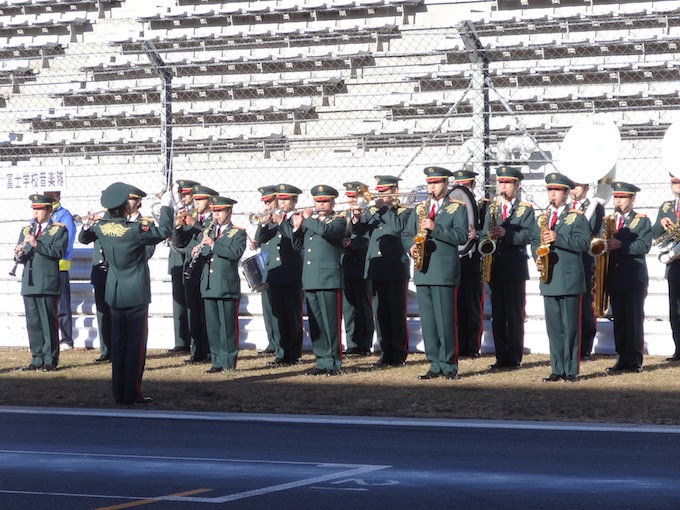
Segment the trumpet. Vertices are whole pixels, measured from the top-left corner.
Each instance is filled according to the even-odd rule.
[[[86,220],[90,216],[98,216],[106,212],[108,209],[104,209],[94,212],[90,212],[84,215],[73,214],[72,217],[74,222],[76,226],[82,225],[86,225],[90,223]]]
[[[300,214],[304,209],[309,208],[313,208],[313,206],[309,206],[307,207],[299,207],[294,209],[290,211],[284,211],[280,208],[272,211],[267,211],[259,213],[251,213],[248,215],[248,219],[251,225],[256,226],[264,222],[266,217],[272,215],[283,216],[283,214],[291,215]],[[317,217],[316,213],[312,217]]]
[[[384,200],[394,207],[402,205],[399,199],[401,197],[408,197],[413,195],[413,192],[385,193],[380,193],[374,194],[369,191],[367,186],[362,185],[357,187],[356,194],[357,199],[356,204],[358,208],[365,209],[371,206],[371,203],[375,203],[376,200],[385,198],[390,196],[390,200]],[[336,205],[348,204],[351,202],[341,202]]]

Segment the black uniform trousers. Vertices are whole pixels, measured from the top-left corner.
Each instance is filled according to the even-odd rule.
[[[145,364],[148,329],[148,304],[127,308],[120,308],[110,307],[112,327],[111,350],[113,394],[114,400],[117,404],[130,405],[141,398],[141,382]]]
[[[344,280],[343,301],[343,316],[345,327],[347,348],[352,350],[352,348],[367,352],[371,351],[373,336],[375,329],[371,302],[372,288],[370,281],[362,278],[347,278]]]
[[[191,341],[190,349],[191,357],[197,361],[201,361],[207,358],[210,353],[206,329],[204,301],[201,295],[200,284],[195,284],[190,281],[185,281],[184,286],[187,314],[187,318]]]
[[[105,300],[105,291],[106,287],[97,285],[98,286],[94,286],[94,291],[96,310],[96,316],[99,330],[100,348],[100,352],[101,356],[110,359],[111,355],[111,312],[109,306]]]
[[[585,272],[586,292],[582,294],[581,309],[582,324],[581,325],[581,339],[580,356],[589,355],[592,353],[595,338],[597,330],[596,325],[597,325],[593,307],[593,301],[594,297],[592,292],[593,288],[593,273],[591,269],[584,266]]]
[[[57,314],[59,297],[55,295],[33,295],[31,296],[23,296],[29,343],[32,356],[32,364],[39,367],[52,364],[56,366],[59,360],[59,340]]]
[[[384,363],[391,364],[400,364],[405,361],[408,353],[408,335],[406,317],[406,310],[408,286],[408,280],[379,281],[372,280],[373,307],[377,336],[382,352],[380,360]]]
[[[260,291],[263,311],[263,317],[268,340],[267,351],[276,352],[277,345],[275,344],[274,337],[272,311],[272,304],[269,289],[269,285],[265,285],[265,288]]]
[[[191,343],[188,321],[188,314],[184,284],[184,277],[181,271],[174,271],[171,275],[173,306],[174,332],[175,334],[175,347],[180,347],[189,348]]]
[[[674,355],[676,356],[680,355],[680,282],[672,281],[668,280],[669,298],[669,308],[670,323],[675,347],[675,351]]]
[[[276,359],[281,359],[287,363],[294,363],[298,361],[302,354],[303,329],[302,324],[302,282],[288,285],[269,284],[269,298],[271,306],[272,328],[272,336]]]
[[[636,369],[642,367],[644,344],[644,332],[643,328],[644,318],[644,303],[647,292],[646,286],[617,292],[610,292],[610,301],[613,314],[615,347],[617,355],[617,365],[625,369]]]
[[[68,344],[73,346],[73,324],[71,308],[71,300],[70,277],[68,271],[60,271],[61,287],[61,292],[58,304],[58,316],[59,328],[61,335],[61,342]]]
[[[509,280],[498,283],[490,283],[492,311],[492,326],[497,364],[511,366],[521,363],[523,354],[525,305],[525,280]]]
[[[480,261],[478,256],[463,256],[460,260],[461,264],[460,273],[460,282],[457,299],[457,313],[458,319],[457,324],[458,336],[459,356],[471,356],[479,353],[481,346],[481,339],[483,327],[483,286],[481,280]]]

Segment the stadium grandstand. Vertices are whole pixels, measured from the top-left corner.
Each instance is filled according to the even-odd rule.
[[[425,165],[439,165],[455,170],[466,167],[478,171],[477,198],[493,194],[495,164],[511,160],[524,171],[523,199],[545,208],[544,173],[560,168],[560,147],[568,131],[581,119],[595,114],[614,122],[621,135],[615,177],[641,186],[635,209],[654,218],[661,202],[671,198],[662,140],[680,108],[680,1],[538,0],[266,0],[262,1],[192,0],[0,0],[0,181],[5,226],[0,237],[3,264],[10,270],[14,245],[30,211],[29,193],[46,189],[61,189],[63,206],[82,216],[99,208],[100,191],[114,181],[125,181],[148,192],[144,210],[148,216],[155,194],[166,191],[169,176],[196,180],[238,200],[235,222],[253,233],[247,214],[261,210],[257,186],[288,181],[305,190],[320,182],[340,189],[346,180],[374,183],[373,175],[390,174],[402,177],[401,192],[422,184]],[[77,244],[71,279],[75,347],[98,346],[93,294],[89,281],[91,249]],[[672,353],[664,268],[653,250],[648,257],[650,280],[645,327],[647,350],[655,354]],[[150,307],[149,348],[172,347],[172,312],[170,278],[166,273],[168,248],[160,245],[151,261],[153,302]],[[27,345],[19,280],[2,273],[2,345]],[[534,265],[527,287],[525,347],[532,352],[549,352],[537,275]],[[244,284],[240,310],[241,346],[263,348],[267,342],[259,297]],[[414,291],[408,306],[411,350],[423,350]],[[611,322],[599,321],[595,352],[614,352]],[[482,352],[493,350],[488,299]]]

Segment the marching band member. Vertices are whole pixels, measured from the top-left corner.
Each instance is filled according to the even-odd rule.
[[[299,250],[293,246],[294,235],[292,221],[298,197],[303,191],[289,184],[280,184],[275,186],[276,202],[280,210],[268,208],[271,212],[269,222],[259,226],[254,239],[268,252],[268,259],[265,266],[264,283],[268,284],[268,294],[271,311],[273,344],[275,348],[275,359],[267,365],[274,367],[296,364],[301,356],[303,335],[302,320],[302,260]]]
[[[448,169],[437,167],[427,167],[424,171],[427,181],[428,199],[418,205],[410,216],[409,221],[403,233],[403,243],[415,260],[418,248],[413,239],[417,232],[423,231],[427,232],[422,254],[423,264],[420,270],[416,267],[414,275],[420,314],[420,321],[427,359],[430,363],[429,370],[418,379],[427,380],[442,376],[449,380],[458,380],[457,293],[460,280],[460,269],[458,245],[466,242],[468,238],[468,220],[464,202],[450,198],[448,194],[448,178],[454,175]]]
[[[56,370],[59,360],[58,301],[61,289],[61,281],[59,271],[59,262],[64,256],[68,242],[68,233],[64,224],[51,221],[52,210],[55,199],[44,195],[34,194],[29,197],[32,203],[33,218],[30,226],[24,227],[20,234],[18,243],[15,249],[15,261],[24,265],[21,290],[24,303],[28,337],[32,360],[30,364],[20,369],[28,371],[41,370],[48,372]]]
[[[303,251],[302,279],[302,287],[305,293],[313,350],[316,357],[316,366],[306,373],[313,376],[321,375],[334,376],[340,374],[342,353],[341,334],[341,296],[343,281],[341,260],[342,240],[345,236],[346,222],[343,216],[333,211],[337,190],[327,185],[316,185],[311,190],[318,218],[312,218],[313,212],[311,208],[304,208],[301,214],[293,215],[294,247]]]
[[[382,353],[379,359],[373,366],[377,368],[404,365],[408,352],[407,310],[406,310],[410,262],[401,240],[401,235],[408,221],[411,209],[399,204],[394,204],[391,198],[382,196],[397,193],[400,178],[388,175],[376,175],[376,204],[362,213],[360,222],[352,226],[352,233],[361,234],[368,233],[369,239],[364,276],[371,282],[372,290],[374,320],[377,336]]]
[[[545,214],[538,218],[546,223],[542,229],[535,225],[532,242],[532,250],[540,269],[546,272],[546,279],[540,281],[540,291],[544,298],[545,320],[549,341],[551,369],[551,374],[543,379],[544,382],[555,382],[563,379],[567,382],[579,382],[579,348],[581,332],[581,303],[586,286],[584,276],[582,253],[588,250],[590,243],[590,227],[582,211],[568,208],[567,203],[568,194],[575,184],[568,177],[557,173],[550,173],[545,178],[550,204]],[[550,247],[547,257],[537,257],[536,253],[539,246]],[[545,262],[549,265],[541,268]]]
[[[479,357],[480,353],[483,328],[483,305],[484,299],[481,269],[481,258],[477,247],[479,242],[475,242],[474,248],[467,254],[460,257],[460,282],[457,298],[457,317],[459,357]],[[477,202],[478,214],[478,224],[471,227],[468,233],[468,239],[474,239],[478,237],[478,231],[482,230],[489,200],[483,197]],[[475,177],[479,174],[469,170],[460,170],[454,173],[454,183],[466,187],[472,192],[475,187]]]
[[[592,356],[593,345],[597,330],[597,324],[593,308],[593,288],[594,258],[587,250],[582,253],[586,289],[582,296],[581,310],[582,322],[581,329],[580,360],[589,360]],[[587,195],[590,185],[581,183],[575,183],[570,192],[572,201],[571,208],[580,211],[585,214],[591,206],[591,202]],[[591,239],[599,236],[604,215],[604,206],[597,202],[591,218],[586,218],[589,222],[591,235]]]
[[[238,312],[240,297],[240,281],[238,273],[238,263],[245,251],[247,236],[245,230],[234,226],[231,221],[233,205],[238,202],[230,198],[212,195],[209,199],[215,225],[211,233],[206,228],[197,240],[198,244],[191,251],[192,257],[196,256],[202,259],[203,267],[201,274],[201,295],[204,301],[206,327],[211,356],[212,366],[206,373],[213,374],[235,369],[239,350],[239,335]]]
[[[676,259],[666,266],[665,274],[668,284],[669,310],[670,322],[675,348],[675,353],[666,361],[680,361],[680,259]],[[680,222],[680,179],[670,173],[671,181],[671,188],[675,198],[665,202],[660,206],[655,224],[652,228],[652,234],[655,239],[660,236],[667,230]],[[676,236],[673,242],[680,241],[680,236]]]
[[[206,362],[209,358],[210,352],[206,330],[204,302],[201,296],[200,284],[203,267],[203,260],[185,256],[183,279],[188,324],[191,341],[190,348],[190,358],[183,360],[183,364],[190,364]],[[194,207],[185,217],[183,226],[174,229],[172,238],[174,246],[180,248],[186,248],[189,254],[198,243],[197,239],[213,221],[209,198],[219,195],[217,191],[206,186],[194,185],[192,191]],[[190,277],[186,277],[190,265],[193,261]]]
[[[371,301],[371,285],[369,280],[365,278],[364,271],[369,239],[366,233],[360,234],[352,231],[351,226],[360,222],[362,210],[357,204],[357,187],[366,185],[358,181],[353,181],[342,184],[346,188],[345,195],[350,205],[345,213],[348,224],[347,235],[343,240],[343,252],[342,261],[344,281],[343,300],[343,318],[345,326],[347,350],[343,354],[365,356],[371,353],[374,330],[373,315]]]
[[[614,375],[624,372],[642,372],[644,341],[644,303],[647,292],[648,278],[645,256],[650,251],[652,242],[651,221],[643,214],[638,214],[633,210],[636,194],[640,189],[635,185],[620,181],[612,183],[615,211],[616,232],[607,244],[610,254],[606,281],[610,299],[614,322],[614,336],[617,355],[616,365],[606,369],[607,374]]]
[[[183,274],[184,270],[185,254],[179,253],[174,249],[170,249],[168,260],[168,272],[171,276],[173,304],[173,316],[174,326],[175,346],[167,351],[171,353],[190,352],[190,347],[191,341],[188,322],[188,312],[187,308]],[[193,198],[192,187],[201,183],[190,180],[181,179],[176,181],[177,189],[180,199],[180,203],[175,205],[182,211],[177,215],[183,217],[185,213],[190,212],[193,207]],[[175,227],[182,227],[181,223]]]

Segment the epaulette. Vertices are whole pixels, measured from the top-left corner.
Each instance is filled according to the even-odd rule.
[[[335,213],[333,216],[334,220],[336,218],[340,218],[345,219],[346,217],[345,212],[341,212],[339,213]]]
[[[64,223],[60,222],[52,222],[52,225],[60,226],[62,227],[66,227],[66,225]]]
[[[568,213],[577,213],[581,215],[585,214],[584,213],[584,211],[575,209],[569,209]]]
[[[646,214],[640,213],[636,213],[636,218],[646,218],[647,216]]]
[[[463,201],[457,199],[451,198],[449,198],[449,201],[453,203],[457,203],[462,205],[466,205],[467,204]]]
[[[477,202],[478,206],[479,205],[485,202],[490,202],[490,199],[489,199],[485,197],[481,197]]]
[[[520,202],[519,205],[522,206],[529,207],[533,207],[533,204],[529,202]]]

